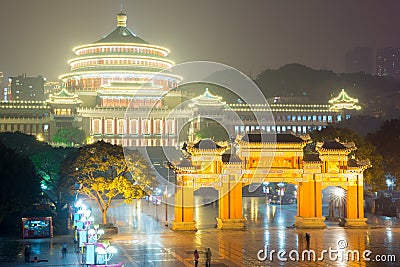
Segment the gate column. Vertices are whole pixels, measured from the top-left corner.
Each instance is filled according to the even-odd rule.
[[[295,220],[294,226],[298,228],[326,228],[326,225],[324,224],[325,218],[322,214],[322,205],[321,174],[303,174],[303,181],[299,184],[298,188],[297,205],[297,216],[295,216],[296,222]]]
[[[181,176],[177,176],[177,182],[178,184],[176,188],[175,197],[174,210],[175,216],[175,220],[172,221],[172,225],[171,229],[175,231],[177,230],[190,231],[196,231],[197,229],[195,225],[196,223],[193,218],[194,204],[194,200],[193,181],[188,181],[187,177]]]
[[[366,223],[367,219],[364,216],[364,204],[363,191],[364,193],[363,185],[363,181],[362,174],[349,179],[349,184],[346,196],[345,214],[345,218],[341,222],[341,226],[352,227],[367,227]]]
[[[245,225],[244,224],[245,220],[242,213],[242,183],[235,179],[236,175],[227,175],[222,178],[222,186],[219,191],[219,216],[220,217],[216,218],[217,222],[217,229],[244,229]]]

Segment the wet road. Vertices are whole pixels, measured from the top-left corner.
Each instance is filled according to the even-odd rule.
[[[287,253],[293,250],[301,252],[306,249],[305,230],[297,230],[292,227],[296,210],[296,205],[276,205],[266,204],[265,198],[243,198],[243,212],[246,220],[246,231],[222,231],[215,229],[215,218],[219,212],[216,203],[198,207],[195,211],[195,218],[199,231],[192,233],[172,232],[165,225],[165,204],[157,205],[144,201],[130,205],[119,203],[109,213],[110,218],[120,229],[120,234],[112,240],[121,252],[116,259],[125,260],[128,266],[193,266],[192,255],[194,249],[199,249],[201,264],[204,259],[204,249],[210,247],[213,253],[213,266],[277,266],[281,265],[302,266],[396,266],[396,263],[380,263],[373,261],[368,262],[362,259],[362,253],[367,250],[371,250],[371,259],[377,255],[388,259],[400,251],[400,244],[395,240],[400,240],[400,220],[395,218],[369,216],[370,229],[345,229],[337,226],[337,222],[327,222],[328,228],[324,230],[312,230],[306,231],[311,234],[310,249],[315,250],[316,258],[321,257],[322,250],[336,250],[339,246],[344,246],[339,252],[343,253],[355,250],[359,253],[360,261],[348,261],[326,257],[320,261],[278,261],[276,252],[272,256],[273,261],[259,259],[257,253],[267,247],[269,251],[274,250],[283,250]],[[169,206],[168,215],[170,221],[173,217],[173,209]],[[324,213],[327,214],[327,207],[324,207]],[[196,199],[200,204],[202,199]]]
[[[212,266],[350,266],[398,266],[392,256],[400,257],[400,219],[367,215],[371,229],[345,229],[337,226],[337,222],[327,222],[328,228],[324,230],[307,230],[311,234],[310,249],[315,252],[315,261],[308,261],[306,253],[304,261],[301,253],[308,247],[305,238],[305,230],[299,230],[292,227],[296,210],[296,205],[276,205],[266,204],[264,198],[252,198],[243,198],[243,212],[246,219],[246,231],[221,231],[214,228],[218,210],[217,204],[201,206],[195,210],[195,218],[199,231],[195,232],[174,232],[165,226],[165,204],[157,205],[142,200],[129,205],[120,200],[116,201],[108,213],[109,221],[119,227],[119,234],[112,237],[110,241],[119,251],[110,262],[125,262],[125,267],[136,266],[193,266],[193,250],[198,249],[200,253],[200,266],[204,266],[204,249],[210,246],[212,253]],[[4,240],[0,241],[0,262],[13,261],[21,257],[21,240]],[[342,256],[348,252],[357,253],[361,260],[345,260]],[[36,248],[45,250],[45,246],[56,246],[58,254],[58,244],[38,242]],[[101,216],[92,202],[93,214],[96,222],[100,222]],[[338,250],[337,257],[322,252],[325,250]],[[369,261],[362,259],[362,253],[370,249]],[[173,219],[173,209],[169,206],[168,215],[168,220]],[[286,261],[277,259],[279,250],[286,254],[281,255]],[[376,262],[378,256],[387,262]],[[297,252],[299,256],[299,261],[290,258],[296,259]],[[60,264],[59,266],[77,266]],[[201,204],[203,199],[196,199]]]

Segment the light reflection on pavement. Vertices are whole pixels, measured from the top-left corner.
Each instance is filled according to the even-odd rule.
[[[119,200],[115,204],[108,212],[109,221],[119,227],[119,235],[112,237],[112,242],[119,250],[113,261],[124,261],[126,266],[193,266],[193,250],[198,249],[200,253],[200,266],[204,266],[204,249],[210,247],[213,254],[213,266],[350,266],[398,266],[394,263],[385,263],[358,261],[325,260],[313,262],[305,261],[295,262],[291,261],[279,262],[275,253],[273,262],[257,260],[257,252],[266,247],[270,250],[301,251],[306,249],[305,233],[309,232],[311,236],[310,249],[315,250],[317,254],[326,249],[337,249],[339,242],[346,242],[345,250],[358,250],[362,252],[371,249],[373,257],[377,254],[394,255],[400,257],[400,224],[399,219],[368,215],[371,228],[367,229],[345,229],[337,226],[337,222],[327,222],[328,229],[299,230],[292,227],[296,210],[296,205],[275,205],[265,204],[265,198],[243,198],[243,212],[246,219],[246,231],[222,231],[215,229],[215,219],[218,213],[218,207],[215,203],[200,207],[195,212],[195,218],[199,230],[195,232],[174,232],[165,226],[165,205],[154,205],[143,200],[128,205]],[[100,215],[92,204],[94,219],[99,222]],[[173,219],[173,208],[169,206],[168,215],[169,221]]]

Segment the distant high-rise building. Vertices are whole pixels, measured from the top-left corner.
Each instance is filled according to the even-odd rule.
[[[388,47],[384,48],[377,49],[376,60],[376,75],[379,76],[386,77],[390,77],[398,79],[400,79],[400,52],[398,48]]]
[[[4,72],[0,72],[0,85],[2,83],[3,73]]]
[[[9,77],[9,83],[8,87],[9,93],[8,100],[32,100],[43,101],[46,99],[44,91],[44,85],[46,80],[43,76],[39,75],[36,77],[27,77],[25,73],[24,75],[20,75],[16,77]]]
[[[355,47],[355,48],[349,51],[345,54],[345,71],[348,73],[361,72],[370,74],[373,73],[373,49],[369,47]]]

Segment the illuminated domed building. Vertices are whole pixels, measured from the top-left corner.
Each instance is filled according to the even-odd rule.
[[[168,73],[168,71],[175,63],[167,58],[170,52],[167,48],[150,44],[139,37],[127,28],[127,16],[121,12],[117,17],[117,28],[106,36],[92,44],[82,45],[74,48],[75,58],[69,60],[70,72],[59,77],[66,85],[67,90],[75,92],[83,102],[83,106],[114,107],[152,107],[161,107],[161,98],[168,90],[177,86],[179,78]]]

